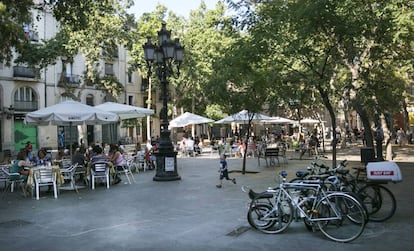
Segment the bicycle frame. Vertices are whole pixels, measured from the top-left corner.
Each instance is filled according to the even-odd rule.
[[[272,210],[262,218],[265,218],[273,213],[277,210],[279,210],[278,205],[281,205],[281,201],[287,201],[293,206],[294,210],[298,210],[300,214],[304,216],[309,222],[325,221],[330,220],[336,220],[341,219],[341,215],[328,199],[329,208],[334,212],[335,217],[322,217],[324,218],[316,217],[318,213],[316,209],[318,202],[327,197],[328,194],[324,191],[319,183],[321,181],[313,181],[316,183],[283,183],[279,185],[280,191],[275,200],[276,201],[275,205]],[[301,201],[297,201],[289,192],[288,189],[297,189],[301,190],[314,191],[314,195],[305,197]],[[307,201],[312,201],[310,209],[303,210],[302,207]],[[277,193],[277,190],[269,189],[268,192]],[[340,192],[334,192],[338,194]]]

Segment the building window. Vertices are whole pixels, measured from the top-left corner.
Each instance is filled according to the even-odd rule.
[[[33,89],[29,87],[19,87],[21,88],[17,89],[14,95],[14,106],[16,110],[25,110],[27,111],[36,110],[38,107],[37,99],[35,93]]]
[[[39,41],[39,37],[38,32],[34,30],[31,24],[23,24],[23,28],[25,35],[29,41],[37,42]]]
[[[105,63],[105,75],[109,75],[112,76],[114,75],[113,64],[107,63]]]
[[[132,83],[132,73],[127,73],[127,75],[128,83]]]
[[[128,98],[128,105],[133,105],[133,96],[129,95]]]
[[[92,106],[94,106],[94,98],[92,94],[88,94],[86,98],[86,104]]]

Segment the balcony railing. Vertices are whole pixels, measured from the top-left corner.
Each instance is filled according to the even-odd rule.
[[[36,101],[16,101],[15,99],[14,103],[14,107],[15,111],[34,111],[38,109],[38,102]]]
[[[59,86],[66,86],[79,87],[81,81],[81,77],[79,75],[71,74],[65,74],[64,76],[60,75],[59,80]]]
[[[37,78],[37,77],[39,74],[39,69],[31,67],[19,66],[14,66],[13,69],[13,77],[31,78]]]

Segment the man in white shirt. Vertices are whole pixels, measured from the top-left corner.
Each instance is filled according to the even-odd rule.
[[[193,155],[194,153],[194,145],[195,143],[193,137],[191,137],[187,139],[185,143],[186,151],[188,155]]]

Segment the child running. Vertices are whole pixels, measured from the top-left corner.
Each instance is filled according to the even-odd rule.
[[[227,166],[226,156],[223,153],[220,157],[220,170],[219,168],[220,176],[220,184],[215,186],[218,188],[221,188],[222,186],[222,182],[223,178],[226,178],[226,180],[230,180],[235,184],[236,184],[236,180],[235,178],[231,179],[229,178]]]

